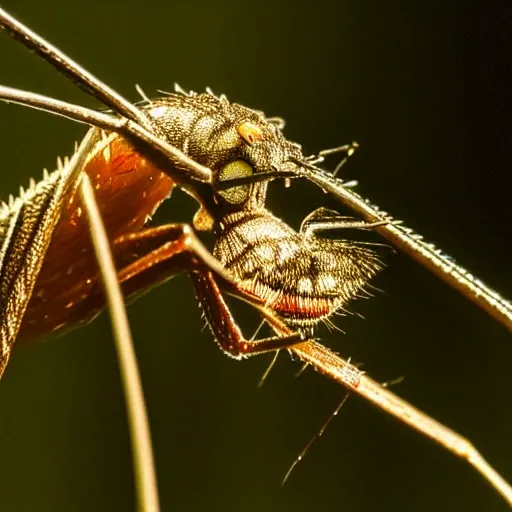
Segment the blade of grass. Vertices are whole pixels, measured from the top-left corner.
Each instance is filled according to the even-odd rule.
[[[91,229],[91,236],[105,291],[108,307],[110,313],[113,336],[120,368],[121,379],[126,402],[133,460],[137,507],[140,512],[159,512],[159,500],[149,424],[141,382],[123,297],[118,281],[108,239],[95,198],[93,188],[87,175],[83,174],[80,188],[82,201],[86,212]]]

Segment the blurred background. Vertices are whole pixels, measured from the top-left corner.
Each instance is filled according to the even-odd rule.
[[[129,99],[136,101],[135,82],[151,97],[178,84],[201,92],[207,86],[235,101],[287,119],[286,137],[301,143],[308,154],[357,139],[362,148],[343,170],[343,177],[360,181],[359,191],[428,238],[506,296],[512,297],[510,199],[511,3],[490,0],[483,8],[460,7],[456,2],[353,2],[322,0],[312,3],[262,1],[246,4],[238,2],[114,1],[109,2],[5,0],[2,5]],[[188,278],[182,275],[130,305],[129,312],[149,408],[163,510],[282,511],[507,511],[505,504],[474,471],[458,459],[359,398],[352,397],[281,489],[280,483],[289,466],[342,398],[343,389],[311,370],[296,378],[300,366],[282,354],[262,390],[255,387],[271,356],[236,363],[221,354],[204,325]],[[133,510],[133,487],[124,407],[107,315],[103,315],[87,327],[15,352],[0,388],[0,510],[4,511],[91,511]],[[405,256],[385,251],[387,268],[373,283],[381,290],[371,301],[354,301],[348,308],[362,315],[336,319],[344,333],[319,332],[329,346],[358,362],[378,381],[406,377],[393,391],[469,438],[508,480],[512,480],[511,334]],[[55,156],[68,154],[85,132],[84,126],[27,109],[0,104],[0,196],[4,198],[55,165]],[[0,83],[99,108],[97,104],[4,34],[0,33]],[[297,228],[305,214],[319,206],[341,208],[310,184],[296,184],[288,191],[278,183],[272,185],[268,206]],[[196,206],[178,191],[159,213],[158,222],[190,221]],[[239,322],[252,334],[242,314]]]

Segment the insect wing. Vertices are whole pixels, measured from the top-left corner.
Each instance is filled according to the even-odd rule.
[[[46,252],[66,198],[75,189],[79,182],[79,176],[90,149],[98,140],[98,130],[90,130],[72,159],[36,185],[32,186],[9,204],[5,206],[0,218],[0,226],[2,243],[0,254],[0,377],[2,376],[9,358],[10,351],[19,330]]]

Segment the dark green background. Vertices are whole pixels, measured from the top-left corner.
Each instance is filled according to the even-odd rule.
[[[158,88],[170,90],[176,80],[185,88],[226,93],[230,99],[287,119],[286,136],[303,144],[307,153],[354,140],[363,148],[344,171],[346,177],[360,180],[360,191],[435,242],[504,294],[512,297],[510,204],[511,2],[487,2],[476,9],[438,2],[318,1],[307,5],[294,2],[85,2],[9,0],[3,5],[134,102],[136,82],[151,96]],[[151,419],[163,510],[282,511],[506,511],[502,500],[464,463],[361,400],[353,397],[281,489],[280,482],[291,462],[337,404],[344,391],[309,369],[299,380],[293,377],[299,367],[283,356],[262,390],[255,387],[269,357],[237,363],[221,355],[204,326],[188,279],[181,276],[143,298],[129,308]],[[0,386],[0,510],[5,511],[133,510],[133,493],[125,416],[107,317],[103,316],[91,325],[57,340],[17,351]],[[388,270],[374,282],[382,291],[373,300],[355,302],[350,308],[366,316],[337,319],[346,334],[321,332],[325,340],[344,355],[365,363],[365,369],[379,381],[404,375],[406,381],[393,390],[471,439],[503,474],[512,480],[512,337],[504,329],[403,255],[387,256]],[[77,124],[15,106],[0,105],[1,194],[3,198],[54,165],[56,155],[67,155],[86,130]],[[0,37],[0,82],[95,107],[99,106],[2,33]],[[268,205],[297,227],[301,217],[318,205],[337,206],[310,185],[296,185],[288,192],[275,184]],[[177,192],[161,213],[168,222],[190,220],[194,204]]]

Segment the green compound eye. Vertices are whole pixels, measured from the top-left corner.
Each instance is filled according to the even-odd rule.
[[[252,176],[254,173],[253,169],[250,164],[242,160],[238,160],[230,163],[223,167],[219,174],[218,180],[219,182]],[[222,190],[218,190],[218,194],[227,202],[234,205],[238,205],[243,203],[247,200],[251,186],[252,185],[240,185]]]

